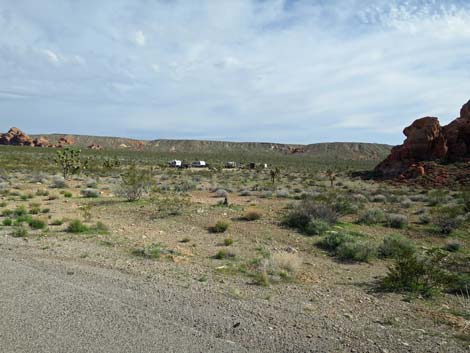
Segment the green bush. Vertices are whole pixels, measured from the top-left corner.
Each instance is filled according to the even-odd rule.
[[[125,173],[121,174],[121,183],[117,193],[131,202],[141,199],[144,194],[149,191],[153,183],[152,173],[151,170],[142,170],[138,169],[136,165],[132,164]]]
[[[89,231],[90,229],[87,225],[83,224],[83,222],[77,219],[75,219],[70,222],[66,230],[67,232],[72,233],[76,233],[74,234],[81,233],[85,233]]]
[[[213,226],[209,227],[209,231],[212,233],[224,233],[229,227],[229,223],[225,221],[219,221]]]
[[[18,206],[13,212],[15,216],[20,217],[22,216],[26,216],[28,213],[27,209],[23,206]]]
[[[162,244],[158,243],[156,243],[144,247],[142,248],[138,248],[134,249],[131,251],[133,255],[151,259],[158,259],[161,257],[162,253]]]
[[[387,275],[380,281],[379,285],[380,289],[387,291],[402,292],[408,292],[420,294],[426,297],[432,296],[448,286],[453,282],[455,277],[447,271],[443,269],[443,260],[445,260],[445,255],[439,251],[433,250],[427,253],[419,254],[414,251],[410,251],[403,253],[400,257],[396,259],[394,265],[390,267]]]
[[[415,252],[415,246],[412,241],[405,237],[401,235],[390,235],[385,237],[383,243],[379,247],[378,251],[380,257],[385,258],[398,258],[406,254]]]
[[[235,257],[236,255],[233,253],[229,251],[224,250],[220,250],[212,257],[215,259],[221,260],[224,259],[231,259]]]
[[[358,223],[368,225],[372,225],[381,223],[385,221],[385,216],[384,212],[378,209],[370,209],[366,211],[358,218]]]
[[[332,231],[318,244],[324,249],[331,252],[335,252],[338,247],[342,244],[346,242],[351,242],[355,240],[355,236],[348,233],[342,232]]]
[[[387,226],[393,228],[398,229],[402,229],[407,227],[408,225],[408,220],[406,216],[398,214],[388,214],[386,217],[386,222]]]
[[[5,226],[11,226],[13,223],[12,219],[10,218],[5,218],[2,223]]]
[[[312,235],[320,234],[326,230],[330,226],[336,223],[338,218],[338,213],[329,204],[311,199],[305,199],[290,212],[286,215],[282,221],[282,225],[296,229],[305,234]]]
[[[331,227],[330,224],[320,219],[313,219],[309,221],[309,223],[304,227],[303,232],[307,235],[321,235],[328,231]]]
[[[432,224],[436,227],[438,232],[445,235],[451,234],[452,232],[460,227],[464,221],[463,214],[462,216],[463,211],[460,206],[442,206],[434,208],[431,212],[431,220]]]
[[[376,247],[372,244],[366,241],[360,241],[355,239],[348,241],[342,242],[337,248],[335,253],[340,259],[345,260],[349,260],[363,262],[368,262],[377,255],[377,251]]]
[[[28,235],[28,230],[22,225],[14,227],[14,229],[11,235],[14,237],[27,237]]]
[[[46,222],[40,219],[31,219],[29,222],[29,226],[33,229],[45,229],[46,227]]]

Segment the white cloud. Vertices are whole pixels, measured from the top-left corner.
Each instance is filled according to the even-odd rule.
[[[45,49],[41,51],[45,56],[49,62],[55,64],[59,62],[59,58],[57,54],[52,51],[48,49]]]
[[[145,46],[147,42],[146,38],[143,32],[144,31],[137,31],[135,34],[135,41],[137,45],[141,46]]]

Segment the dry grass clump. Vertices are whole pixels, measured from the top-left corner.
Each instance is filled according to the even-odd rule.
[[[277,252],[272,255],[272,265],[275,271],[281,273],[285,273],[292,277],[296,277],[299,271],[302,264],[302,260],[299,255],[295,253],[291,253],[283,251],[284,252]]]
[[[260,211],[253,209],[249,209],[251,210],[247,210],[245,214],[243,215],[242,219],[248,221],[254,221],[259,219],[262,217],[262,213]]]

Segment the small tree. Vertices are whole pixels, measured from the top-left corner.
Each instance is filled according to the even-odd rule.
[[[336,170],[330,169],[329,168],[326,172],[326,174],[330,182],[331,187],[334,187],[334,182],[336,179],[337,175],[335,171]]]
[[[139,170],[134,163],[132,164],[125,173],[121,174],[121,184],[118,193],[129,201],[138,201],[150,188],[152,184],[152,170]]]
[[[280,170],[277,166],[276,168],[271,170],[270,173],[271,178],[272,182],[272,184],[274,184],[276,179],[279,175],[280,174]]]
[[[81,150],[73,148],[64,148],[56,152],[56,155],[54,160],[58,166],[62,169],[64,179],[67,179],[70,175],[79,174],[84,170],[88,169],[89,165],[89,158],[82,160],[81,155]]]

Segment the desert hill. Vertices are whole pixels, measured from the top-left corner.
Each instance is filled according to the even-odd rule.
[[[49,141],[57,141],[65,139],[74,141],[74,145],[84,148],[94,145],[110,150],[119,149],[127,149],[148,151],[166,153],[183,153],[187,152],[196,153],[205,153],[209,152],[214,153],[262,153],[271,154],[314,155],[318,157],[332,158],[336,158],[344,160],[381,160],[390,153],[392,146],[384,144],[345,142],[323,143],[311,144],[307,145],[254,142],[235,142],[192,140],[181,140],[161,139],[148,141],[116,137],[77,135],[51,134],[46,134],[42,135],[31,135],[32,139],[42,137]]]

